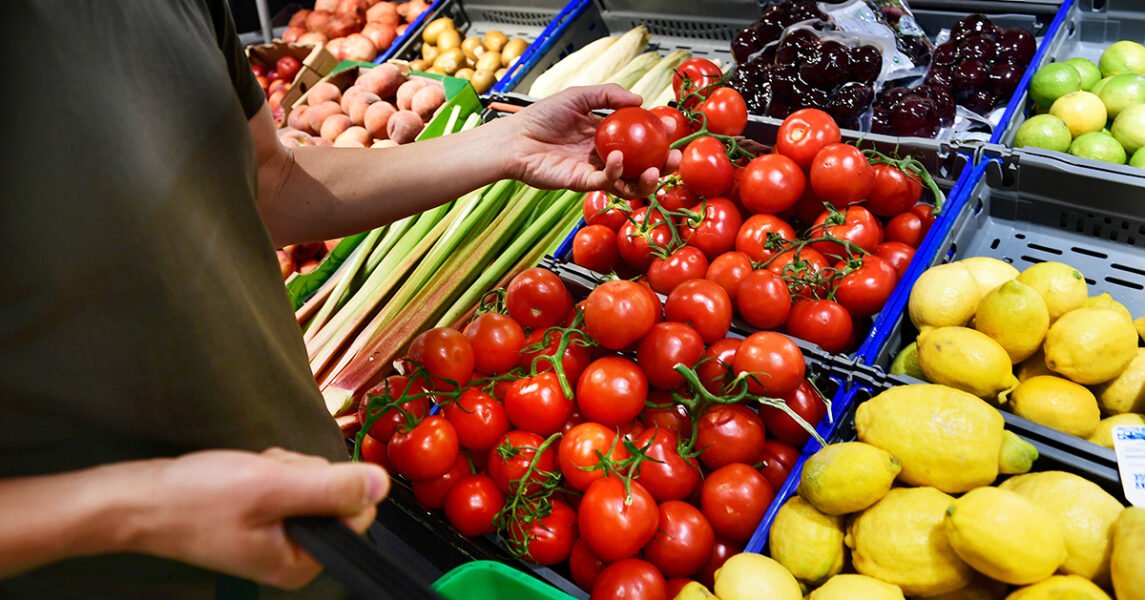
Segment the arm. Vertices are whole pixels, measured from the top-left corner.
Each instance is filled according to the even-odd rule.
[[[651,168],[636,181],[620,180],[623,154],[613,151],[604,165],[594,154],[595,128],[600,119],[591,110],[639,105],[642,99],[615,85],[571,89],[534,105],[513,116],[497,120],[469,131],[392,148],[366,149],[320,147],[286,148],[279,143],[266,105],[249,121],[259,164],[259,210],[277,246],[295,242],[333,238],[370,229],[453,200],[464,193],[501,179],[514,178],[539,188],[580,190],[611,189],[625,196],[644,196],[654,190],[659,172]],[[678,160],[678,151],[668,163]]]
[[[281,519],[296,515],[337,515],[360,533],[374,520],[375,505],[388,491],[389,481],[382,468],[362,463],[331,464],[324,459],[273,449],[261,454],[233,451],[204,451],[177,458],[118,463],[64,474],[0,480],[0,578],[9,577],[64,558],[116,552],[137,552],[173,559],[287,588],[301,587],[320,572],[320,565],[287,538]]]

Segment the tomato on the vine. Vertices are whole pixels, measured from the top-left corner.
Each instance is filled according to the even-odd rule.
[[[739,314],[748,324],[760,329],[775,329],[786,323],[791,309],[791,294],[784,280],[769,270],[762,269],[750,272],[740,283],[736,295],[736,303]]]
[[[632,221],[625,222],[620,228],[617,234],[617,247],[620,255],[624,262],[637,270],[646,271],[655,257],[653,250],[653,245],[663,248],[667,246],[672,238],[671,230],[659,211],[649,211],[648,207],[643,207],[635,211],[632,215]]]
[[[657,106],[648,110],[661,119],[665,126],[665,130],[670,144],[692,133],[692,125],[679,109],[666,106]]]
[[[664,306],[666,320],[689,324],[696,329],[706,343],[712,343],[726,336],[732,320],[732,308],[730,298],[725,290],[717,284],[706,279],[693,279],[680,284],[669,294]]]
[[[805,295],[810,296],[812,290],[809,283],[801,283],[796,280],[816,279],[819,272],[829,267],[829,263],[823,255],[813,248],[808,246],[786,250],[775,257],[768,263],[767,269],[773,273],[787,280],[792,294]],[[825,286],[816,289],[820,292],[825,292]]]
[[[605,566],[604,562],[594,555],[583,540],[578,538],[573,544],[569,558],[569,570],[576,585],[585,590],[591,590],[598,576]]]
[[[743,551],[744,545],[724,538],[717,534],[713,546],[712,552],[708,561],[698,574],[697,580],[710,589],[714,587],[714,573],[732,556]]]
[[[499,489],[506,494],[512,494],[521,486],[524,494],[531,494],[540,490],[542,483],[556,472],[556,449],[549,447],[538,455],[537,451],[546,440],[537,434],[521,431],[509,431],[501,439],[489,452],[488,473]],[[531,472],[527,483],[522,480],[534,459],[537,463]]]
[[[668,136],[665,125],[658,116],[640,107],[628,106],[616,110],[601,121],[596,128],[595,139],[595,148],[598,156],[605,162],[612,151],[620,151],[623,155],[623,178],[634,179],[650,168],[661,168],[668,158],[669,146]]]
[[[574,400],[563,393],[558,376],[553,372],[546,372],[517,380],[508,388],[504,401],[504,410],[509,420],[515,428],[545,436],[559,431],[570,415],[574,406]]]
[[[628,558],[609,565],[600,573],[591,590],[591,599],[596,600],[626,600],[638,598],[642,600],[670,600],[665,579],[655,566],[645,560],[634,558]]]
[[[588,347],[576,343],[576,339],[583,339],[583,335],[575,334],[572,341],[568,344],[561,360],[562,367],[571,386],[577,379],[583,370],[592,361],[591,352]],[[555,357],[564,334],[556,331],[548,335],[548,344],[540,350],[522,351],[518,365],[525,370],[531,370],[535,359],[539,356],[546,356]],[[538,329],[527,335],[525,348],[544,342],[546,337],[546,330]],[[554,367],[548,359],[536,361],[538,373],[553,371]],[[506,392],[511,382],[504,386]]]
[[[560,500],[553,499],[550,503],[551,509],[548,514],[538,518],[530,517],[525,520],[524,515],[518,514],[509,528],[509,538],[525,549],[524,559],[539,565],[554,565],[569,558],[574,543],[578,538],[576,523],[576,513],[568,504]]]
[[[859,149],[852,145],[840,143],[832,143],[822,148],[813,159],[810,171],[810,183],[816,195],[840,209],[867,198],[874,184],[874,171]]]
[[[878,244],[883,242],[883,228],[878,219],[869,211],[861,206],[850,206],[843,212],[826,210],[817,218],[812,228],[812,237],[821,237],[826,235],[852,243],[868,253],[874,251]],[[850,252],[840,244],[830,241],[822,241],[811,244],[814,249],[827,256],[846,259],[855,251]]]
[[[904,277],[907,269],[915,253],[915,248],[899,241],[888,241],[880,244],[876,247],[875,254],[891,265],[894,268],[899,279]]]
[[[488,451],[509,429],[509,421],[503,405],[495,399],[475,389],[470,388],[463,391],[456,401],[446,404],[442,411],[443,416],[454,426],[459,442],[462,447],[477,451]]]
[[[440,509],[444,507],[446,497],[449,491],[455,484],[468,475],[472,474],[468,460],[464,455],[459,454],[452,468],[444,474],[434,479],[411,481],[411,488],[418,501],[425,506],[432,509]]]
[[[701,508],[717,535],[738,542],[745,542],[751,537],[774,496],[774,491],[760,472],[750,465],[742,463],[732,463],[715,470],[705,480],[701,488]]]
[[[787,336],[774,332],[757,332],[744,339],[737,350],[733,363],[733,368],[737,376],[744,373],[752,373],[748,380],[748,388],[751,393],[762,394],[772,397],[782,396],[797,388],[804,378],[806,371],[805,360],[798,346]]]
[[[671,392],[660,390],[650,390],[647,406],[638,417],[639,421],[645,426],[645,431],[656,428],[668,429],[679,435],[682,431],[690,434],[691,422],[686,409],[682,404],[676,404]]]
[[[701,471],[695,458],[683,458],[679,452],[679,435],[669,428],[650,427],[635,438],[634,443],[637,448],[642,448],[649,459],[641,462],[637,469],[635,480],[645,487],[657,502],[688,499],[696,490],[701,482]],[[691,426],[690,421],[687,426],[689,436]]]
[[[736,291],[740,282],[752,271],[751,261],[745,253],[738,251],[730,251],[722,254],[711,261],[705,274],[704,278],[716,283],[727,292],[731,301],[736,303]]]
[[[716,469],[731,463],[756,463],[762,451],[766,435],[764,423],[757,412],[745,406],[732,404],[717,404],[709,408],[698,420],[696,448],[700,450],[699,458],[704,465],[710,469]]]
[[[677,211],[692,207],[700,201],[699,197],[694,193],[680,180],[678,176],[670,176],[663,180],[665,184],[656,191],[656,200],[665,210],[672,211]]]
[[[619,426],[634,419],[643,410],[647,397],[648,385],[646,376],[637,364],[630,359],[618,356],[606,356],[592,362],[583,372],[577,383],[577,403],[582,413],[588,420],[612,427]]]
[[[652,327],[660,310],[659,301],[654,294],[645,291],[641,284],[625,280],[613,280],[601,284],[590,292],[584,313],[585,329],[591,337],[604,347],[613,350],[620,350],[643,337]]]
[[[536,329],[549,327],[559,323],[573,306],[572,296],[558,276],[551,271],[537,266],[521,272],[510,281],[506,291],[505,304],[508,314],[522,326]]]
[[[574,264],[602,273],[609,273],[615,268],[620,259],[618,249],[616,232],[602,225],[587,225],[576,232],[573,242],[572,251],[572,259]]]
[[[602,225],[616,232],[627,220],[625,212],[617,208],[608,208],[613,200],[625,202],[628,206],[628,213],[644,206],[645,202],[643,198],[627,199],[618,199],[603,191],[592,191],[585,195],[582,206],[583,216],[587,225]]]
[[[645,548],[643,554],[646,559],[658,568],[665,577],[689,576],[698,572],[706,563],[710,556],[715,537],[711,524],[701,511],[690,504],[676,499],[661,504],[659,508],[660,512],[658,532]]]
[[[393,470],[411,480],[424,480],[440,477],[452,468],[457,459],[460,448],[456,432],[451,424],[444,417],[437,415],[430,415],[421,420],[417,425],[407,431],[399,428],[390,439],[387,449],[388,460]]]
[[[812,108],[805,108],[793,112],[783,120],[777,132],[776,145],[777,152],[792,159],[804,171],[809,170],[813,160],[820,150],[828,145],[841,142],[841,131],[833,118],[827,113],[821,110]]]
[[[676,364],[683,364],[691,369],[704,355],[704,343],[699,333],[692,327],[683,323],[664,321],[656,324],[639,343],[637,349],[637,362],[647,377],[648,383],[661,390],[674,390],[685,383],[684,376],[673,369]]]
[[[432,377],[433,387],[440,390],[451,389],[468,381],[473,373],[475,358],[473,349],[468,339],[461,331],[448,327],[438,327],[424,332],[414,339],[409,349],[409,358],[424,367]]]
[[[697,112],[705,116],[708,131],[715,134],[733,136],[742,134],[747,124],[748,113],[745,100],[738,91],[730,87],[716,87],[697,108]]]
[[[793,241],[797,238],[793,228],[788,222],[777,216],[769,214],[755,214],[746,219],[737,234],[735,245],[736,250],[745,253],[751,260],[763,263],[780,251],[769,249],[763,245],[768,241],[769,234],[773,233],[781,239]]]
[[[794,160],[781,154],[763,154],[751,160],[744,169],[739,188],[739,197],[746,209],[754,213],[770,214],[783,212],[793,207],[802,196],[806,186],[806,179],[804,172]]]
[[[368,434],[362,438],[360,453],[363,461],[380,465],[385,469],[390,470],[389,460],[387,454],[387,447],[386,442],[380,441]]]
[[[613,562],[636,555],[655,534],[659,518],[659,511],[655,500],[641,484],[633,481],[627,484],[618,477],[606,477],[593,482],[588,488],[581,499],[578,511],[578,520],[582,537],[594,554],[606,562]]]
[[[681,223],[680,235],[688,245],[700,249],[709,261],[734,248],[737,234],[742,225],[743,221],[738,207],[726,198],[714,197],[692,207],[690,211],[700,216],[696,219],[686,219]]]
[[[715,84],[719,82],[723,75],[722,71],[719,66],[707,59],[698,57],[686,60],[676,68],[673,76],[672,83],[675,98],[678,104],[690,109],[694,108],[696,104],[712,92]],[[693,92],[701,97],[686,97]]]
[[[929,205],[917,205],[907,211],[897,215],[889,220],[886,227],[886,240],[900,242],[917,249],[921,244],[934,220],[932,209]]]
[[[845,308],[853,317],[858,318],[874,315],[882,309],[896,286],[899,276],[893,266],[875,254],[869,254],[861,258],[861,266],[836,281],[835,300]],[[841,262],[835,266],[836,270],[843,272],[847,262]]]
[[[610,475],[601,463],[601,456],[615,462],[626,460],[629,454],[616,430],[595,422],[585,422],[571,428],[562,438],[558,450],[558,459],[559,467],[566,480],[573,488],[583,491],[594,481]]]
[[[854,326],[854,320],[844,307],[837,302],[825,299],[801,299],[792,306],[787,325],[787,331],[792,335],[819,345],[823,350],[833,353],[845,352],[849,347]]]
[[[649,286],[657,292],[667,294],[679,284],[690,279],[703,278],[709,266],[708,260],[700,249],[692,246],[683,246],[665,258],[654,258],[648,269],[647,275]]]
[[[880,163],[872,166],[874,174],[874,184],[867,198],[863,203],[866,208],[876,215],[883,217],[892,217],[908,210],[918,202],[922,193],[922,183],[918,180],[918,176],[912,173],[907,173],[896,166],[884,163]]]
[[[370,396],[381,396],[388,395],[391,400],[395,402],[404,394],[408,397],[426,393],[425,388],[417,381],[410,387],[410,379],[402,375],[391,375],[381,383],[367,391],[367,397],[362,400],[357,416],[360,427],[365,427],[368,409],[370,414],[383,413],[371,427],[368,435],[384,445],[389,441],[397,427],[409,423],[405,415],[410,415],[415,422],[429,414],[431,402],[428,395],[407,400],[396,406],[384,407],[379,399],[371,405]]]
[[[735,168],[727,157],[724,143],[714,137],[702,136],[688,143],[684,148],[679,168],[679,173],[684,182],[694,193],[705,197],[724,196],[732,187]]]
[[[511,368],[517,364],[519,353],[525,342],[525,334],[520,324],[509,316],[494,312],[488,312],[477,316],[464,328],[464,334],[468,338],[474,354],[474,370],[488,376]]]
[[[810,437],[810,433],[779,408],[760,406],[759,411],[767,430],[775,439],[793,446],[802,446]],[[808,381],[804,380],[796,389],[780,397],[790,409],[814,427],[826,414],[826,404]],[[788,470],[794,465],[789,463]]]
[[[697,368],[697,374],[705,389],[714,394],[718,394],[725,383],[734,377],[733,363],[736,352],[743,340],[736,338],[725,338],[712,343],[704,353],[704,361]]]
[[[489,476],[480,474],[465,477],[453,485],[447,493],[444,504],[444,512],[449,522],[462,534],[471,537],[487,534],[494,531],[494,519],[504,506],[506,497]]]
[[[760,468],[760,472],[771,486],[773,490],[777,491],[782,487],[789,475],[800,452],[793,447],[777,440],[768,440],[765,444],[762,460],[766,463]]]

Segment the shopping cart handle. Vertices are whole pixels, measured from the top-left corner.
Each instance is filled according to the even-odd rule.
[[[338,581],[358,600],[410,599],[415,600],[444,600],[441,596],[417,581],[405,570],[364,537],[355,533],[339,520],[328,517],[295,517],[285,520],[285,528],[290,537],[315,557],[324,567],[326,571]]]

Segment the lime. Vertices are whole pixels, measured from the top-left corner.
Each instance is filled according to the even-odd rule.
[[[1070,65],[1063,63],[1052,63],[1038,70],[1031,80],[1029,90],[1031,98],[1038,104],[1047,107],[1051,106],[1056,99],[1069,93],[1081,89],[1081,76],[1077,69]]]
[[[1111,130],[1113,137],[1122,145],[1126,152],[1132,154],[1145,145],[1145,104],[1136,104],[1123,109],[1114,121]]]
[[[1129,165],[1140,168],[1145,168],[1145,147],[1143,147],[1134,152],[1132,156],[1129,160]]]
[[[1091,61],[1087,59],[1078,57],[1065,60],[1065,64],[1069,64],[1080,72],[1082,83],[1082,89],[1089,91],[1102,77],[1100,69]]]
[[[1028,146],[1064,152],[1069,148],[1072,138],[1069,127],[1059,118],[1048,114],[1041,114],[1028,118],[1017,130],[1014,141],[1014,148]]]
[[[1145,76],[1129,73],[1115,76],[1102,88],[1099,96],[1106,107],[1109,118],[1116,118],[1122,110],[1136,104],[1145,103]]]
[[[1126,164],[1126,153],[1123,147],[1112,136],[1099,132],[1091,132],[1078,137],[1069,146],[1068,151],[1071,155],[1119,164]]]
[[[1076,137],[1094,131],[1099,131],[1105,126],[1107,119],[1107,112],[1104,104],[1098,96],[1086,91],[1075,91],[1056,99],[1050,109],[1050,114],[1059,118],[1066,124],[1072,136]]]
[[[1101,91],[1108,82],[1108,81],[1112,79],[1112,76],[1108,77],[1105,77],[1093,85],[1093,86],[1089,91],[1092,93],[1099,95]]]
[[[1123,40],[1110,45],[1103,53],[1100,59],[1099,64],[1102,74],[1106,76],[1130,73],[1145,75],[1145,46],[1133,41]]]

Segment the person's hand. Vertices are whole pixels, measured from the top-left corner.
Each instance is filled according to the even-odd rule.
[[[322,458],[275,449],[259,454],[235,451],[207,451],[194,453],[161,463],[151,481],[152,508],[146,513],[138,550],[247,578],[286,589],[300,588],[318,575],[322,568],[308,553],[288,538],[282,521],[288,516],[337,516],[358,533],[363,533],[374,520],[377,504],[389,492],[389,479],[383,468],[367,463],[332,463]]]
[[[635,181],[621,179],[623,155],[618,151],[611,152],[604,163],[596,154],[594,139],[597,124],[603,119],[590,111],[601,109],[612,109],[641,105],[641,98],[616,84],[571,88],[536,103],[505,121],[515,127],[509,140],[510,168],[513,177],[538,188],[553,189],[565,188],[577,191],[606,190],[625,197],[643,197],[655,191],[660,172],[650,167]],[[665,171],[674,169],[680,158],[679,150],[671,150]]]

